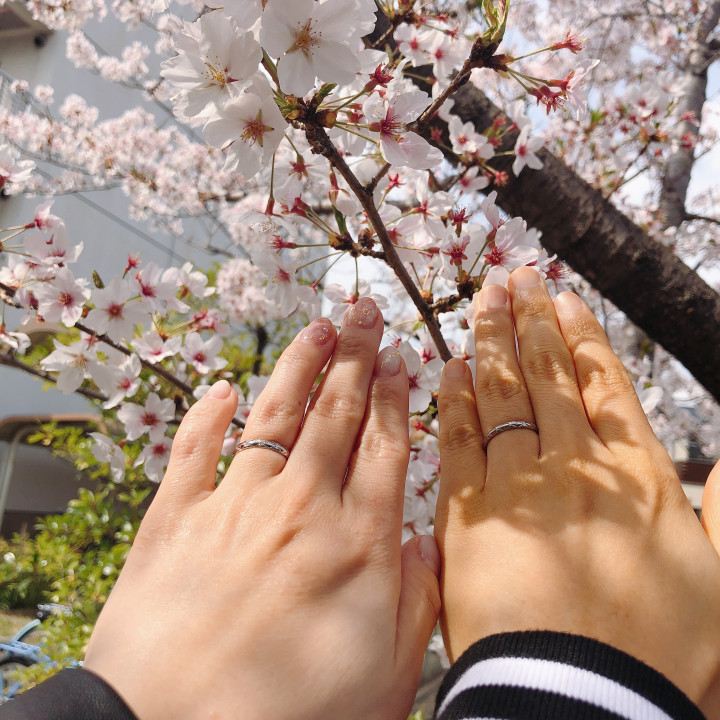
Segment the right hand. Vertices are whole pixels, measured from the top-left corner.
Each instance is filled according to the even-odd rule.
[[[470,371],[461,360],[450,360],[444,372],[439,397],[442,480],[436,515],[436,534],[443,558],[441,623],[450,658],[456,658],[475,641],[495,633],[539,629],[561,631],[592,637],[633,655],[666,675],[706,712],[716,713],[714,683],[720,664],[720,558],[714,546],[720,540],[716,511],[711,520],[718,531],[705,534],[682,490],[672,462],[652,432],[626,372],[589,308],[573,293],[562,293],[553,303],[537,272],[525,267],[510,275],[509,292],[491,285],[482,289],[475,321],[476,376],[474,389]],[[514,430],[497,435],[483,451],[483,437],[491,428],[511,420],[535,421],[540,431]]]

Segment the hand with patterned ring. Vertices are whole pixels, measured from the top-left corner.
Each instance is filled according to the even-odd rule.
[[[439,556],[432,536],[416,537],[401,547],[403,496],[408,457],[408,378],[402,357],[392,346],[377,353],[384,327],[381,313],[371,299],[361,299],[348,311],[339,336],[328,319],[314,320],[286,349],[248,418],[240,447],[218,488],[214,483],[224,434],[237,407],[237,395],[226,381],[219,382],[189,410],[177,432],[167,473],[143,522],[122,573],[100,617],[89,645],[84,667],[110,682],[141,720],[198,720],[239,717],[249,720],[366,720],[405,720],[415,696],[425,650],[439,611]],[[315,382],[327,365],[319,387]]]
[[[565,292],[552,301],[539,272],[525,267],[511,273],[508,289],[487,285],[479,294],[474,324],[476,348],[475,382],[466,363],[456,358],[446,364],[439,393],[441,480],[434,528],[443,559],[441,627],[452,660],[477,640],[497,633],[527,630],[551,630],[588,636],[623,650],[665,674],[711,717],[720,717],[720,642],[720,532],[705,534],[681,488],[673,463],[652,432],[627,373],[587,305],[576,294]],[[720,518],[720,493],[714,491],[707,501],[714,520]],[[522,421],[509,429],[497,431],[510,421]],[[720,487],[720,469],[713,486]]]

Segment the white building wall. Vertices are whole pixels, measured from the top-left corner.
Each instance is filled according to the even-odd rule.
[[[63,218],[67,226],[70,242],[84,242],[84,250],[73,269],[75,275],[88,277],[94,269],[107,281],[124,268],[128,254],[139,254],[144,262],[154,261],[164,268],[190,258],[201,268],[209,268],[216,258],[195,247],[204,240],[202,226],[190,226],[194,245],[153,231],[146,225],[140,225],[129,218],[126,199],[120,189],[58,197],[53,206],[53,213]],[[51,110],[56,112],[68,95],[75,93],[100,109],[100,120],[112,118],[144,101],[140,92],[109,83],[83,69],[76,69],[65,57],[66,33],[48,33],[41,48],[34,42],[37,32],[33,30],[17,35],[0,34],[0,69],[15,79],[27,81],[30,90],[39,85],[50,85],[56,90]],[[56,511],[76,492],[77,485],[74,472],[60,462],[49,459],[47,451],[27,449],[19,454],[8,498],[8,511],[24,509]],[[50,386],[43,389],[44,382],[16,370],[0,365],[0,420],[11,415],[81,413],[90,411],[90,403],[79,395],[63,395]],[[117,54],[132,40],[141,39],[144,31],[152,42],[151,30],[139,28],[131,38],[119,22],[109,15],[103,22],[93,22],[85,28],[86,34],[109,54]],[[45,198],[0,197],[0,227],[8,227],[30,220],[36,205]],[[20,321],[20,313],[6,310],[5,320],[9,328],[14,330]],[[145,108],[155,112],[159,125],[173,120],[146,101]],[[8,451],[8,444],[0,442],[0,466]],[[39,503],[37,498],[42,495],[47,500]],[[86,199],[100,208],[91,208]]]

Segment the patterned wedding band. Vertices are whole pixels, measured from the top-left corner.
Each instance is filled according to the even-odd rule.
[[[486,435],[483,444],[483,449],[487,449],[489,442],[498,435],[509,430],[522,429],[532,430],[533,432],[538,433],[538,428],[536,424],[530,422],[520,421],[509,421],[493,427]]]
[[[280,454],[285,458],[289,458],[289,450],[279,443],[272,441],[259,439],[242,442],[235,448],[234,455],[236,455],[242,451],[255,448],[267,449]]]

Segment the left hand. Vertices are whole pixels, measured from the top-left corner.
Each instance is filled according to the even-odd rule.
[[[362,299],[347,313],[339,339],[328,320],[317,320],[302,332],[283,354],[249,418],[242,440],[268,439],[291,449],[289,458],[263,448],[239,452],[217,490],[214,482],[223,436],[236,409],[237,395],[222,380],[188,412],[176,435],[168,471],[140,529],[134,547],[94,630],[84,666],[112,684],[141,720],[206,720],[213,718],[320,720],[404,720],[412,706],[426,646],[439,612],[439,557],[432,537],[414,539],[401,548],[403,492],[409,449],[407,426],[408,380],[403,361],[392,347],[376,356],[383,329],[382,315],[370,299]],[[307,410],[307,401],[317,377],[330,358],[330,365]]]

